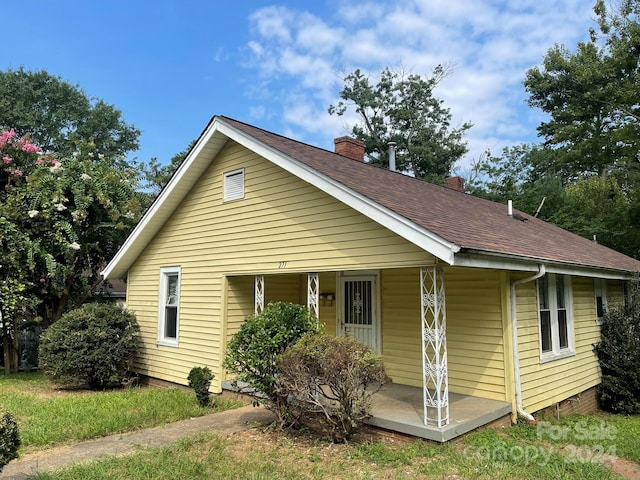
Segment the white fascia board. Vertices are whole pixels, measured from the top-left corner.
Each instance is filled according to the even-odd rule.
[[[415,224],[404,217],[372,201],[366,197],[350,189],[344,185],[322,174],[310,167],[266,145],[241,131],[237,130],[221,121],[218,128],[221,133],[233,140],[241,144],[299,178],[319,188],[326,193],[409,241],[450,265],[454,264],[454,256],[459,251],[460,247]]]
[[[494,252],[475,252],[473,253],[460,253],[455,257],[454,266],[507,270],[513,271],[534,272],[538,272],[540,264],[544,264],[546,272],[566,275],[599,278],[615,280],[624,280],[632,278],[634,274],[629,272],[582,265],[568,264],[541,258],[511,256]]]
[[[182,199],[187,195],[193,185],[200,177],[202,173],[208,166],[208,159],[202,159],[198,157],[216,131],[219,123],[218,119],[214,119],[203,132],[185,160],[183,161],[160,194],[155,200],[113,258],[101,273],[105,279],[122,277],[162,226]],[[197,160],[201,160],[199,166]]]

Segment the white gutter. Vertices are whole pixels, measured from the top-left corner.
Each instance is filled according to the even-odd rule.
[[[513,347],[514,376],[517,413],[521,416],[532,422],[536,421],[533,416],[524,410],[522,398],[522,392],[519,360],[517,320],[516,287],[522,284],[534,281],[546,274],[546,269],[544,264],[540,264],[538,273],[532,276],[512,282],[510,286],[511,302],[512,339]]]

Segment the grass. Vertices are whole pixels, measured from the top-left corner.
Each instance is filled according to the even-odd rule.
[[[93,391],[68,391],[56,389],[41,373],[30,373],[5,376],[0,374],[0,406],[12,413],[19,426],[22,444],[20,454],[39,449],[117,433],[126,432],[211,413],[212,409],[200,407],[193,392],[185,389],[145,387],[97,392]],[[214,409],[220,411],[239,406],[239,402],[220,400]]]
[[[545,424],[540,435],[537,426],[523,425],[500,429],[481,429],[453,442],[441,445],[426,441],[405,441],[389,437],[376,441],[356,441],[340,446],[303,434],[278,433],[270,430],[249,430],[226,438],[210,434],[186,439],[171,448],[145,450],[125,457],[107,459],[35,477],[39,480],[120,479],[172,479],[176,478],[203,479],[271,479],[275,480],[320,479],[485,479],[489,480],[526,479],[546,479],[613,480],[623,478],[613,472],[610,465],[568,457],[563,447],[577,442],[585,448],[603,440],[595,438],[603,432],[590,427],[614,427],[618,430],[612,442],[630,460],[638,454],[632,448],[640,417],[622,417],[600,414],[592,416],[577,416]],[[552,427],[557,430],[565,426],[568,433],[565,439],[548,438]]]
[[[624,478],[614,472],[610,463],[603,463],[602,453],[612,453],[631,462],[640,463],[640,450],[636,447],[640,433],[640,416],[627,417],[599,413],[595,415],[546,420],[537,426],[523,424],[501,429],[485,428],[443,445],[425,441],[402,440],[397,437],[365,438],[340,446],[304,433],[293,434],[254,429],[227,436],[207,434],[185,439],[170,448],[140,450],[128,456],[108,458],[32,477],[40,480],[55,479],[195,479],[399,479],[414,478],[437,479],[547,479],[612,480]],[[198,406],[194,393],[188,390],[160,388],[140,388],[112,392],[58,391],[40,374],[26,374],[0,378],[0,404],[11,410],[18,419],[25,448],[29,450],[154,425],[210,412]]]

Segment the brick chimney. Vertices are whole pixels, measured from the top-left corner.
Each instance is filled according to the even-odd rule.
[[[335,149],[335,153],[359,161],[364,162],[365,149],[365,145],[363,141],[348,136],[344,136],[334,139]]]
[[[454,177],[449,177],[446,179],[448,188],[462,192],[464,192],[465,191],[463,178],[459,176],[452,176]]]

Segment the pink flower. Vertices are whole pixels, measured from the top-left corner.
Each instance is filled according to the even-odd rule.
[[[4,164],[10,164],[12,160],[10,157],[6,156],[5,155],[2,159]]]
[[[21,145],[21,150],[26,152],[33,153],[40,151],[40,147],[37,146],[30,143],[25,143]]]
[[[43,278],[40,278],[40,283],[44,283],[47,281]]]
[[[15,175],[19,176],[23,176],[23,172],[21,170],[17,169],[15,169],[13,173]]]
[[[11,144],[15,136],[15,132],[14,129],[12,129],[8,131],[3,131],[0,135],[0,149],[4,148],[7,144]]]
[[[44,160],[41,158],[39,158],[35,163],[36,165],[40,165],[44,164]]]

